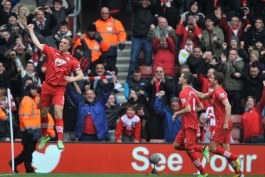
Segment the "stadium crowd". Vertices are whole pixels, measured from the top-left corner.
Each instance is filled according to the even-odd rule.
[[[25,107],[22,101],[25,97],[33,97],[37,104],[38,100],[35,96],[41,95],[42,86],[45,82],[45,73],[49,65],[45,54],[34,45],[28,25],[33,24],[36,37],[40,43],[58,49],[62,39],[69,37],[74,39],[74,43],[68,50],[79,62],[81,71],[87,79],[68,83],[65,90],[63,103],[63,124],[59,124],[63,129],[63,141],[149,142],[153,140],[167,142],[173,142],[181,127],[181,116],[172,121],[172,116],[179,110],[178,101],[179,93],[182,89],[178,81],[179,76],[186,71],[190,71],[195,77],[191,84],[193,88],[204,93],[213,91],[208,80],[215,70],[224,74],[223,87],[227,93],[229,101],[232,106],[232,115],[241,115],[241,124],[236,124],[235,128],[239,128],[242,135],[234,142],[255,143],[264,143],[264,129],[263,124],[265,120],[265,91],[263,83],[265,70],[265,0],[132,0],[99,0],[98,6],[99,12],[99,18],[92,24],[85,24],[87,27],[84,33],[73,34],[69,29],[67,17],[76,8],[71,0],[66,0],[68,7],[63,7],[63,0],[54,0],[51,7],[45,5],[46,1],[36,0],[37,8],[32,12],[28,11],[27,4],[20,5],[15,13],[13,9],[20,0],[1,0],[0,13],[0,104],[2,111],[0,125],[0,141],[10,141],[9,116],[13,115],[15,138],[21,138],[21,134],[25,133],[36,142],[42,136],[26,129],[31,124],[26,120],[25,115],[19,112],[21,106]],[[122,50],[126,47],[125,43],[129,38],[132,42],[130,63],[128,67],[128,75],[124,87],[124,96],[128,102],[122,103],[118,100],[115,77],[119,74],[117,66],[117,52]],[[211,100],[202,100],[204,110],[198,112],[199,121],[197,137],[197,141],[203,143],[209,143],[211,132],[216,122]],[[132,33],[127,35],[120,18],[123,9],[132,14]],[[50,118],[47,124],[52,127],[47,132],[52,141],[57,139],[53,129],[59,130],[57,123]],[[7,88],[11,88],[12,98],[12,114],[7,110]],[[142,77],[143,68],[152,66],[150,77]],[[39,110],[35,121],[36,127],[42,127],[41,114]],[[144,57],[142,69],[138,58],[142,50]],[[51,107],[49,111],[54,119],[58,113]],[[59,66],[64,64],[58,57],[54,64]],[[33,104],[24,109],[39,109],[37,105]],[[74,71],[71,76],[77,76]],[[38,95],[33,91],[37,89]]]

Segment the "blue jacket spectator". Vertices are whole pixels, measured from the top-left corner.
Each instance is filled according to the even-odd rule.
[[[174,142],[176,136],[181,129],[182,128],[181,124],[181,120],[180,115],[174,122],[172,119],[173,114],[179,109],[178,104],[178,98],[176,97],[172,97],[172,99],[170,101],[171,105],[165,106],[167,107],[162,107],[162,98],[165,92],[164,91],[160,91],[158,96],[155,101],[155,110],[159,112],[164,118],[164,140],[166,142]]]
[[[105,85],[104,91],[104,95],[103,95],[99,97],[95,95],[94,91],[90,89],[85,92],[85,96],[83,96],[75,91],[71,85],[72,84],[68,84],[67,88],[67,92],[68,92],[72,100],[76,105],[78,108],[78,113],[76,127],[75,132],[75,136],[80,139],[78,140],[81,141],[101,141],[104,139],[108,132],[108,125],[105,112],[105,104],[106,104],[110,94],[113,90],[114,86],[113,82],[110,83]],[[87,117],[91,117],[91,119],[94,125],[91,126],[95,128],[95,134],[91,134],[95,136],[88,136],[92,133],[89,133],[85,132],[87,124],[89,118]]]

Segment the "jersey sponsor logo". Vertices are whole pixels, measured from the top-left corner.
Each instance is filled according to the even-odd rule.
[[[69,61],[71,59],[68,57],[66,57],[67,61]]]
[[[224,98],[225,96],[225,94],[224,93],[220,93],[220,98]]]
[[[181,100],[182,103],[185,103],[186,101],[185,97],[184,99],[183,97]]]
[[[66,64],[66,61],[59,58],[56,58],[55,61],[55,66],[60,66]]]

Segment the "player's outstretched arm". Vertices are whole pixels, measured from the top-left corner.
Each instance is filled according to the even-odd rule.
[[[29,24],[27,27],[29,31],[31,39],[34,45],[41,51],[43,51],[44,45],[40,43],[36,36],[34,32],[34,25],[33,24]]]
[[[78,81],[83,80],[84,76],[82,71],[81,70],[77,70],[76,73],[77,76],[73,77],[68,76],[64,76],[65,81],[69,83],[70,82],[74,82]]]
[[[204,94],[204,93],[198,91],[193,88],[192,87],[193,91],[195,91],[197,95],[200,99],[200,100],[211,99],[211,96],[210,98],[209,93]]]

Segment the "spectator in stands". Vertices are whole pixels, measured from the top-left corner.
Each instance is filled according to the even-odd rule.
[[[181,129],[181,118],[179,115],[174,122],[172,119],[173,114],[179,110],[178,99],[177,97],[172,97],[170,101],[170,105],[168,105],[164,107],[162,107],[162,100],[165,93],[164,91],[160,91],[158,95],[160,95],[156,98],[155,103],[155,110],[157,111],[163,116],[164,120],[164,142],[174,142],[176,136]]]
[[[211,16],[207,16],[205,19],[205,23],[206,29],[203,30],[201,35],[198,36],[201,44],[202,46],[202,51],[206,51],[212,50],[214,53],[214,57],[219,60],[222,49],[222,45],[224,41],[224,36],[223,31],[219,28],[214,26],[214,21],[212,17]]]
[[[3,55],[4,55],[6,51],[12,48],[14,44],[14,38],[7,29],[1,29],[0,40],[0,54]]]
[[[242,121],[244,138],[244,142],[247,143],[264,143],[264,136],[263,138],[264,131],[262,125],[262,118],[263,120],[262,113],[263,108],[264,110],[265,102],[265,81],[263,81],[264,88],[263,89],[262,96],[259,103],[255,107],[256,101],[255,97],[249,96],[246,101],[246,102],[248,109],[242,116]]]
[[[194,43],[193,42],[193,38],[188,36],[187,38],[186,36],[186,43],[184,47],[184,48],[179,51],[178,60],[180,65],[182,65],[186,64],[187,60],[187,59],[191,54],[193,50]]]
[[[156,13],[156,1],[154,0],[132,0],[132,5],[134,20],[132,36],[133,36],[131,54],[130,64],[127,77],[129,80],[132,76],[132,70],[137,66],[139,61],[138,57],[142,49],[144,53],[144,65],[149,66],[153,65],[152,64],[152,54],[151,52],[152,48],[151,43],[148,42],[146,38],[150,29],[150,25],[155,23],[154,22],[154,16]]]
[[[160,38],[164,37],[169,36],[171,37],[175,44],[176,46],[178,43],[178,38],[175,33],[173,28],[170,26],[168,26],[168,24],[167,19],[163,17],[159,17],[158,20],[158,26],[156,27],[152,24],[150,27],[150,29],[147,36],[147,40],[152,43],[156,38]]]
[[[263,21],[265,20],[265,16],[264,18],[265,14],[265,10],[264,12],[265,6],[265,2],[263,1],[256,1],[253,3],[254,9],[254,16],[257,17],[263,17]]]
[[[206,0],[206,1],[205,5],[206,3],[205,12],[204,14],[207,15],[205,16],[212,15],[213,11],[213,8],[215,13],[216,8],[223,9],[225,5],[224,2],[225,4],[225,0],[215,0],[217,1],[210,0]]]
[[[140,142],[141,130],[141,121],[140,117],[136,114],[135,113],[135,106],[133,105],[128,105],[127,108],[126,114],[122,115],[119,120],[116,129],[115,136],[116,142]]]
[[[77,46],[74,50],[73,55],[77,60],[78,58],[78,60],[80,64],[80,68],[84,74],[85,75],[87,75],[89,69],[89,65],[90,63],[87,58],[84,57],[83,52],[83,47],[81,46]]]
[[[11,139],[10,128],[9,117],[8,113],[9,114],[6,106],[7,104],[6,100],[6,96],[2,95],[4,96],[0,96],[0,142],[3,141],[10,141]]]
[[[110,142],[115,142],[115,133],[117,122],[119,117],[118,115],[120,106],[119,104],[115,104],[115,94],[113,93],[111,93],[106,104],[105,105],[105,111],[108,124],[108,133],[106,137],[105,136],[105,141]]]
[[[26,89],[27,85],[32,84],[33,84],[33,79],[30,77],[27,78],[26,77],[23,83],[22,91],[21,96],[22,96],[21,101],[23,97],[26,93]]]
[[[218,70],[219,64],[218,60],[214,57],[214,55],[213,51],[209,50],[206,50],[203,54],[202,56],[203,60],[201,64],[200,63],[200,67],[197,71],[197,72],[201,72],[204,76],[207,75],[208,70],[211,68],[215,69],[213,70]],[[201,71],[198,71],[199,70]]]
[[[242,73],[238,72],[234,72],[230,74],[231,78],[238,80],[240,80],[244,82],[244,98],[246,98],[250,96],[254,97],[257,103],[260,101],[262,94],[263,86],[262,81],[265,80],[265,78],[260,71],[260,69],[257,63],[255,62],[251,64],[249,70]]]
[[[219,71],[220,72],[224,74],[224,80],[222,84],[223,88],[226,90],[229,101],[231,103],[232,107],[232,114],[240,114],[241,112],[241,105],[239,104],[241,101],[241,94],[242,82],[237,80],[231,79],[230,74],[234,72],[238,72],[240,73],[242,72],[244,67],[244,63],[242,59],[238,55],[238,51],[235,49],[230,49],[228,58],[223,54],[221,54],[221,59],[220,64],[218,69]]]
[[[55,32],[54,38],[58,41],[58,45],[59,45],[59,41],[64,37],[67,36],[72,38],[73,37],[72,33],[69,29],[68,26],[68,22],[64,21],[62,21],[59,25],[59,31]]]
[[[69,93],[72,100],[78,108],[78,113],[76,126],[75,131],[75,135],[79,140],[80,141],[104,141],[104,138],[107,136],[108,132],[108,126],[104,109],[104,107],[108,100],[110,93],[113,91],[114,87],[114,81],[115,77],[116,76],[112,75],[112,79],[108,85],[108,80],[105,80],[103,95],[97,95],[97,98],[95,93],[93,90],[89,89],[85,91],[85,96],[83,96],[79,94],[75,91],[69,83],[67,86],[67,92]]]
[[[114,18],[120,20],[120,18],[122,14],[123,4],[123,0],[98,0],[98,8],[101,9],[103,8],[101,7],[107,7],[110,11],[110,15]]]
[[[239,40],[244,32],[245,27],[250,23],[248,19],[249,18],[243,18],[243,22],[240,21],[239,17],[235,16],[234,15],[231,19],[231,21],[227,21],[227,17],[224,15],[223,15],[220,21],[219,26],[223,31],[225,36],[226,36],[225,41],[229,47],[230,46],[231,46],[230,40],[232,36],[237,36]]]
[[[26,17],[30,14],[30,12],[27,6],[23,5],[19,5],[17,10],[16,13],[17,14],[19,18]]]
[[[68,15],[72,13],[75,8],[74,2],[71,0],[66,0],[66,2],[68,6],[67,8],[63,7],[63,0],[53,0],[52,4],[54,5],[49,9],[52,11],[52,15],[56,17],[56,21],[57,21],[56,25],[53,30],[52,34],[56,34],[56,33],[61,27],[60,28],[61,23],[67,20]]]
[[[1,61],[0,62],[0,87],[3,87],[7,89],[8,88],[10,88],[10,80],[8,74],[8,73],[5,69],[4,63]]]
[[[25,80],[25,78],[30,77],[32,78],[33,82],[33,84],[38,85],[36,86],[40,87],[42,86],[40,78],[38,77],[36,72],[35,70],[34,63],[30,62],[27,62],[25,69],[23,68],[25,67],[21,66],[21,71],[20,75],[21,73],[22,82],[26,81]]]
[[[165,37],[156,38],[153,42],[152,46],[152,50],[154,55],[153,62],[153,66],[152,75],[154,75],[156,71],[155,69],[159,66],[161,66],[164,70],[164,75],[169,78],[173,79],[175,76],[175,59],[176,47],[173,40],[170,36],[166,35]]]
[[[51,10],[47,5],[44,10],[43,7],[38,7],[28,16],[27,21],[28,24],[34,24],[34,31],[38,33],[40,33],[40,31],[45,29],[51,31],[53,30],[57,23],[56,17],[53,15]]]
[[[159,10],[158,15],[163,17],[168,21],[169,25],[170,26],[175,29],[177,24],[179,23],[180,19],[180,7],[181,7],[183,3],[182,0],[167,0],[163,1],[161,0],[161,4]],[[158,5],[159,7],[159,4]]]
[[[249,53],[250,62],[245,64],[244,72],[249,72],[250,70],[250,66],[254,63],[256,63],[258,66],[261,73],[263,73],[263,72],[265,69],[265,65],[258,61],[260,60],[258,60],[260,56],[259,52],[256,50],[251,50]]]
[[[251,50],[257,50],[259,52],[260,58],[259,56],[258,61],[265,65],[265,49],[262,42],[262,39],[257,39],[255,43],[255,46],[253,47],[249,47],[248,51],[251,52]]]
[[[20,127],[22,138],[23,151],[14,159],[15,172],[18,173],[17,168],[18,165],[24,162],[25,170],[26,168],[26,173],[35,173],[34,169],[31,165],[32,161],[32,154],[36,149],[37,139],[41,138],[40,121],[37,105],[35,98],[37,94],[37,88],[38,87],[33,84],[29,84],[26,88],[27,93],[26,94],[23,98],[21,102],[19,111]],[[11,161],[8,163],[11,164]]]
[[[165,77],[163,68],[159,66],[159,67],[156,68],[156,73],[148,83],[146,87],[146,91],[147,91],[149,95],[148,110],[151,116],[151,120],[147,122],[148,131],[148,135],[149,139],[163,139],[164,137],[164,124],[163,117],[156,111],[155,110],[154,106],[155,100],[160,90],[161,91],[165,91],[165,94],[163,98],[162,105],[163,106],[169,105],[172,97],[176,96],[176,90],[174,81]]]
[[[193,16],[195,18],[195,22],[194,22],[199,28],[203,29],[205,28],[204,21],[205,16],[201,13],[199,12],[201,12],[198,6],[198,1],[192,1],[190,4],[190,6],[189,11],[183,13],[185,14],[182,15],[182,19],[184,16],[184,23],[183,21],[184,26],[187,26],[189,22],[188,21],[190,16]]]
[[[120,107],[118,115],[120,117],[125,114],[126,114],[127,107],[130,105],[134,105],[135,107],[135,111],[136,115],[140,117],[141,121],[141,138],[148,139],[147,129],[146,127],[147,123],[151,118],[146,106],[147,104],[146,98],[145,100],[139,99],[138,93],[131,89],[129,97],[127,102],[123,103]]]
[[[78,113],[78,108],[71,98],[69,93],[67,92],[66,91],[64,95],[65,99],[65,100],[63,112],[64,130],[63,135],[63,141],[65,142],[69,142],[78,141],[78,138],[76,138],[75,133],[75,131]],[[72,88],[73,86],[76,90],[80,90],[80,86],[79,88],[76,82],[74,82],[70,84]],[[70,86],[66,86],[69,87],[71,87]],[[78,93],[80,93],[79,91]]]
[[[257,40],[260,40],[262,43],[264,47],[265,45],[265,33],[264,22],[262,18],[259,17],[255,19],[255,24],[256,25],[252,26],[250,24],[246,26],[244,30],[244,34],[242,38],[245,41],[246,47],[254,47]]]
[[[3,24],[7,24],[8,18],[8,16],[12,9],[19,1],[19,0],[12,1],[12,2],[9,0],[1,0],[0,11],[0,26],[5,25]]]
[[[101,37],[101,35],[97,32],[96,27],[94,24],[88,24],[86,34],[82,35],[81,36],[79,33],[80,37],[76,42],[74,46],[75,50],[77,46],[82,46],[83,55],[87,60],[88,61],[90,66],[88,68],[92,71],[90,72],[94,72],[96,64],[99,63],[104,63],[106,59],[105,54],[102,55],[103,52],[107,52],[110,48],[110,44],[105,40]]]
[[[249,61],[248,55],[244,48],[244,41],[239,42],[239,40],[237,36],[232,36],[230,40],[230,48],[229,46],[228,48],[226,43],[223,43],[223,53],[225,53],[225,55],[228,55],[230,49],[236,49],[238,52],[239,57],[241,57],[243,59],[244,63],[250,62]]]
[[[106,6],[101,9],[100,15],[100,19],[99,19],[94,23],[96,27],[96,31],[98,31],[104,40],[105,41],[110,45],[110,47],[107,52],[107,67],[106,65],[107,70],[114,71],[116,75],[118,74],[118,70],[116,66],[117,56],[117,47],[122,51],[125,47],[126,37],[126,33],[124,28],[122,24],[119,20],[115,19],[112,16],[111,18],[109,10]]]
[[[223,8],[222,7],[217,5],[214,9],[214,11],[212,15],[213,17],[214,22],[214,26],[219,27],[220,25],[219,24],[221,19],[224,14]],[[209,1],[213,2],[210,0],[209,0]]]
[[[26,64],[28,61],[32,56],[32,52],[23,44],[22,39],[21,37],[17,38],[16,38],[14,47],[13,48],[6,51],[5,53],[5,57],[9,59],[14,58],[12,59],[18,58],[20,60],[21,64],[25,69],[26,65]]]
[[[194,45],[197,45],[199,41],[199,35],[203,34],[201,28],[198,27],[196,23],[196,18],[193,16],[188,16],[188,21],[187,28],[184,24],[185,18],[186,17],[182,16],[177,28],[176,29],[176,34],[183,38],[182,39],[180,49],[183,49],[186,43],[186,39],[188,36],[193,38],[194,40]]]
[[[7,29],[11,35],[14,35],[16,37],[23,34],[23,30],[20,28],[18,23],[17,22],[17,18],[18,18],[16,13],[10,12],[7,18],[8,18],[8,19],[7,23],[1,26],[1,28]]]
[[[189,67],[190,71],[192,74],[196,74],[199,68],[200,70],[201,68],[201,66],[204,59],[203,58],[201,54],[202,52],[200,46],[195,46],[194,45],[193,50],[192,54],[187,58],[187,64]],[[192,81],[192,85],[196,90],[199,89],[200,89],[200,85],[198,83],[197,79],[195,79]],[[205,72],[206,73],[207,69]]]
[[[132,71],[132,77],[131,79],[127,79],[125,83],[124,84],[124,95],[127,100],[129,99],[129,97],[131,90],[135,91],[137,95],[139,100],[144,101],[141,103],[145,103],[144,100],[146,101],[148,94],[145,90],[146,84],[147,86],[147,81],[146,79],[141,77],[141,71],[139,67],[135,67]]]

